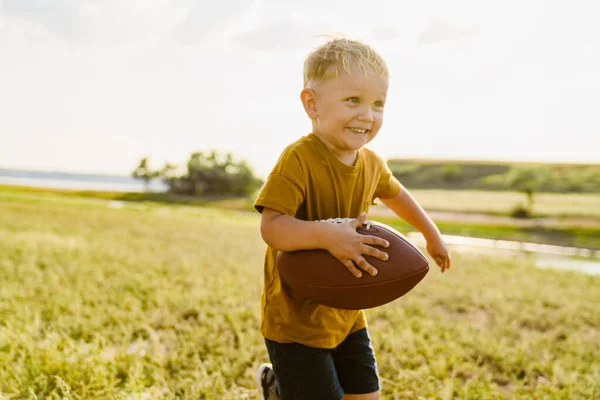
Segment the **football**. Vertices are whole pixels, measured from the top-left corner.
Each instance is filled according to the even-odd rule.
[[[376,236],[386,239],[389,244],[389,248],[379,248],[390,256],[386,262],[365,254],[365,259],[379,271],[375,277],[363,271],[362,277],[357,278],[336,258],[328,250],[319,249],[277,253],[275,264],[283,283],[291,288],[295,296],[302,296],[318,303],[335,308],[352,310],[373,308],[390,302],[408,293],[425,277],[429,270],[429,263],[426,257],[398,231],[384,224],[374,221],[370,221],[357,229],[359,234]]]

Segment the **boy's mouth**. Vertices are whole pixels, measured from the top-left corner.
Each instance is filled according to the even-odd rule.
[[[349,127],[348,129],[355,133],[360,134],[365,134],[369,132],[371,130],[366,129],[358,128]]]

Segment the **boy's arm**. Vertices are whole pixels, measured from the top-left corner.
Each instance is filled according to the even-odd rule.
[[[280,251],[286,251],[305,250],[323,248],[325,242],[324,238],[329,234],[328,227],[321,223],[314,221],[302,221],[269,208],[265,207],[262,212],[260,229],[263,240],[271,247]]]
[[[288,251],[318,249],[323,249],[327,250],[345,265],[351,273],[358,277],[362,276],[361,270],[357,269],[354,263],[372,275],[376,275],[377,271],[362,255],[368,255],[387,261],[387,253],[377,250],[373,245],[384,247],[390,245],[380,237],[359,234],[356,229],[363,224],[366,219],[366,214],[362,213],[360,217],[349,222],[338,224],[314,221],[303,221],[269,208],[265,207],[262,212],[261,221],[261,235],[264,241],[271,247],[280,251]]]
[[[442,272],[450,268],[450,255],[438,228],[406,188],[402,184],[400,190],[396,197],[385,199],[381,198],[380,200],[397,215],[422,233],[427,242],[427,250],[432,257],[440,267]]]

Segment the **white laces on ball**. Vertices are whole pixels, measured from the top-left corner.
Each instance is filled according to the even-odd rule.
[[[348,222],[354,220],[353,218],[328,218],[330,219],[319,220],[319,222],[342,223]],[[369,220],[365,220],[364,224],[368,226],[367,227],[366,229],[370,229],[371,223],[371,221]]]

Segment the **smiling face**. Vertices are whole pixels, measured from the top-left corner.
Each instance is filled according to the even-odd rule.
[[[356,151],[374,139],[382,125],[384,108],[388,86],[388,81],[374,73],[366,74],[357,68],[352,68],[351,72],[341,71],[337,77],[320,82],[315,88],[307,88],[302,91],[301,97],[306,111],[313,123],[313,132],[339,159],[348,164],[354,163]]]

